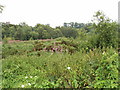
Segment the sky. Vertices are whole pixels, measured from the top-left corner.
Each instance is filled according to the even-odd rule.
[[[50,24],[50,26],[54,27],[58,26],[62,26],[64,22],[70,23],[69,22],[87,23],[91,22],[92,18],[93,20],[93,15],[99,10],[103,11],[106,16],[115,21],[119,20],[118,19],[118,1],[120,1],[120,0],[0,0],[0,4],[5,6],[4,10],[3,11],[1,15],[0,13],[0,22],[9,22],[12,24],[18,24],[22,22],[24,22],[31,26],[34,26],[39,23],[42,24]]]

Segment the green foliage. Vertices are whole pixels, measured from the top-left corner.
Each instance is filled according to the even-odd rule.
[[[97,45],[97,47],[109,47],[110,46],[117,47],[117,45],[118,39],[117,41],[118,37],[118,26],[117,22],[111,22],[111,20],[105,16],[102,12],[98,11],[98,13],[97,11],[95,16],[94,14],[95,19],[97,22],[98,23],[94,23],[95,34],[99,35],[98,36]]]
[[[78,33],[76,29],[75,28],[65,27],[61,27],[60,29],[62,33],[65,37],[72,38],[70,37],[75,38],[78,36]]]
[[[77,42],[71,39],[63,38],[59,38],[55,41],[55,40],[51,41],[35,41],[32,45],[32,41],[27,42],[20,42],[12,44],[4,44],[3,46],[5,50],[3,50],[3,53],[10,55],[2,59],[3,70],[2,77],[2,86],[0,87],[7,88],[102,88],[100,87],[109,88],[117,88],[118,84],[117,85],[118,78],[117,80],[118,70],[117,72],[118,66],[118,59],[117,61],[118,56],[117,51],[113,48],[104,48],[102,49],[98,48],[94,48],[94,51],[90,50],[87,53],[85,49],[82,49],[78,51],[71,54],[65,52],[59,53],[43,51],[32,51],[34,45],[37,45],[41,47],[44,45],[47,47],[51,45],[55,42],[56,44],[56,45],[60,45],[64,42],[63,46],[69,47],[70,45],[73,46]]]
[[[99,66],[97,70],[95,71],[96,77],[94,83],[94,88],[118,88],[118,55],[114,50],[110,49],[106,54],[106,52],[102,53],[104,54],[101,61]]]
[[[3,43],[6,44],[8,43],[8,41],[6,37],[3,39]]]

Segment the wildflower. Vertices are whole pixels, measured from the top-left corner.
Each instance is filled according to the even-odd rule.
[[[28,85],[31,85],[31,83],[28,83]]]
[[[27,76],[24,78],[29,78]]]
[[[68,71],[70,68],[71,67],[67,67]]]
[[[23,88],[26,86],[22,85],[20,86]]]
[[[34,77],[37,78],[37,76]]]
[[[32,76],[29,77],[32,78]]]
[[[105,54],[105,52],[101,53],[104,54]]]

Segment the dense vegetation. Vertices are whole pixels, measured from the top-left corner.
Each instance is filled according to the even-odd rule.
[[[9,25],[3,24],[2,33],[3,35],[2,60],[0,60],[2,63],[2,72],[1,74],[3,78],[0,87],[5,88],[118,88],[118,69],[119,71],[118,62],[118,24],[115,22],[104,16],[102,12],[99,11],[94,15],[95,19],[93,23],[86,24],[80,23],[64,23],[64,26],[60,27],[53,28],[48,25],[37,24],[35,27],[31,27],[24,23],[17,25],[7,24]],[[26,40],[18,42],[10,43],[9,44],[8,40]],[[42,40],[35,40],[37,39],[44,39]]]
[[[65,25],[61,27],[59,27],[53,28],[48,25],[37,24],[35,27],[29,26],[25,23],[21,23],[18,25],[3,23],[2,24],[2,37],[3,39],[6,38],[13,40],[27,40],[34,39],[32,40],[39,39],[49,39],[54,38],[52,39],[65,36],[66,37],[71,37],[75,38],[77,37],[80,30],[82,29],[86,29],[87,31],[91,30],[88,28],[91,24],[88,23],[88,24],[79,23],[81,24],[75,23],[74,27],[73,25],[74,23],[68,25],[70,26]]]

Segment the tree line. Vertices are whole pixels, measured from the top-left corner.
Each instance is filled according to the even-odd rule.
[[[73,22],[67,23],[65,22],[60,28],[60,26],[53,28],[48,25],[38,24],[33,27],[28,25],[25,23],[21,23],[18,25],[2,23],[2,38],[3,40],[7,38],[13,40],[28,40],[45,39],[54,39],[59,37],[74,38],[74,39],[77,38],[84,39],[83,41],[87,38],[92,45],[95,46],[99,47],[100,46],[106,46],[104,47],[110,46],[117,47],[118,41],[119,41],[118,36],[118,29],[119,31],[118,25],[119,27],[118,23],[112,20],[105,16],[103,12],[99,11],[97,11],[94,16],[93,15],[94,21],[91,23],[81,23]]]
[[[49,39],[53,38],[52,39],[60,37],[65,37],[69,38],[67,37],[71,38],[69,37],[75,38],[79,35],[79,31],[82,29],[87,29],[85,30],[89,31],[91,30],[87,27],[91,25],[80,23],[82,24],[78,24],[82,26],[83,27],[73,27],[73,25],[72,24],[68,26],[62,25],[64,26],[60,27],[53,28],[48,25],[38,24],[34,27],[30,26],[23,22],[24,23],[20,23],[19,25],[10,24],[2,23],[2,39],[6,38],[10,38],[16,40],[27,40],[34,39],[32,40],[39,39]]]

